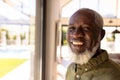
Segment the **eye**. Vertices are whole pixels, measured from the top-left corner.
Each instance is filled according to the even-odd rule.
[[[86,25],[84,25],[83,28],[85,31],[90,31],[90,26]]]
[[[68,30],[71,31],[75,30],[75,27],[73,26],[69,26]]]
[[[85,32],[86,31],[89,31],[91,29],[88,27],[84,27]]]

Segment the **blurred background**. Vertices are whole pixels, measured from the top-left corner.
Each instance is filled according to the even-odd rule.
[[[66,34],[68,22],[71,15],[76,11],[81,8],[89,8],[93,9],[101,14],[104,20],[104,29],[106,30],[106,34],[104,38],[101,43],[101,48],[107,50],[111,59],[115,60],[116,62],[120,63],[120,48],[119,50],[120,42],[120,0],[0,0],[0,80],[39,80],[40,76],[40,75],[47,80],[65,80],[65,76],[68,65],[69,64],[71,63],[68,57],[68,51],[66,38]],[[42,34],[42,38],[40,37],[42,32],[46,34]],[[42,14],[45,12],[46,10],[46,14]],[[45,31],[43,31],[43,28],[45,28]],[[41,42],[45,42],[42,45]],[[41,45],[43,46],[45,47],[41,47]],[[41,8],[41,13],[40,11]],[[41,50],[46,50],[44,51]]]
[[[32,56],[34,52],[35,34],[35,10],[36,5],[35,0],[0,0],[0,80],[30,80],[30,76],[32,71],[31,70],[31,62],[32,64],[31,58],[31,54]]]

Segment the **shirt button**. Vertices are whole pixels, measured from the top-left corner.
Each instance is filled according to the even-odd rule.
[[[89,69],[85,68],[85,72],[86,71]]]
[[[76,75],[76,78],[80,78],[80,76],[78,75]]]
[[[80,77],[77,73],[75,80],[80,80]]]

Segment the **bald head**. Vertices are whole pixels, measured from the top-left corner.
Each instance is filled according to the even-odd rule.
[[[103,19],[101,15],[97,12],[91,9],[86,8],[82,8],[80,9],[74,13],[71,17],[71,18],[75,16],[79,16],[82,15],[86,16],[91,19],[92,23],[97,24],[95,25],[101,28],[103,28]]]

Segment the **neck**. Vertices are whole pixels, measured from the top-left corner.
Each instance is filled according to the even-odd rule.
[[[99,55],[101,52],[100,48],[98,49],[97,50],[95,54],[92,58],[93,58]]]

